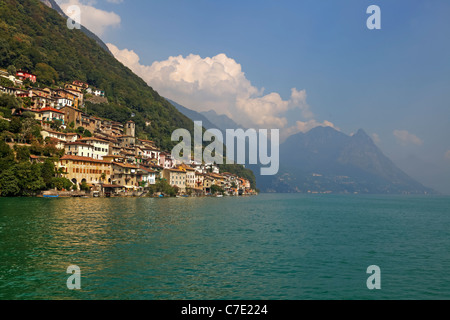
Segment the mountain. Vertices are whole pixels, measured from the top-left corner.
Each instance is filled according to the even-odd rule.
[[[205,129],[214,129],[218,128],[218,127],[202,114],[195,111],[187,108],[179,104],[172,100],[168,99],[167,99],[177,110],[193,121],[202,121],[202,124]]]
[[[215,124],[215,128],[219,129],[224,132],[227,129],[246,129],[239,125],[227,116],[225,115],[218,115],[214,110],[210,110],[210,111],[201,112],[201,114],[207,118],[211,123]]]
[[[92,39],[106,51],[112,55],[112,54],[109,49],[103,41],[97,36],[92,32],[82,25],[80,30],[90,38]],[[69,18],[68,17],[60,7],[54,0],[39,0],[44,4],[58,12],[63,18],[67,20]]]
[[[274,192],[303,192],[364,193],[390,193],[394,194],[409,193],[415,194],[434,193],[432,189],[425,187],[420,183],[411,178],[386,157],[367,134],[361,128],[356,134],[349,136],[330,127],[317,127],[306,133],[299,133],[288,138],[280,147],[280,172],[275,176],[258,177],[258,185],[263,191]]]
[[[171,141],[171,135],[174,130],[180,128],[185,128],[193,133],[193,122],[174,107],[128,68],[118,61],[104,48],[80,30],[67,28],[67,20],[61,15],[54,1],[45,1],[50,7],[38,0],[1,0],[0,5],[0,68],[6,68],[11,65],[35,73],[39,82],[35,85],[43,86],[58,87],[74,80],[86,81],[90,86],[103,90],[109,103],[99,104],[86,104],[85,112],[122,123],[132,119],[136,124],[136,133],[138,137],[152,139],[163,149],[170,150],[176,143]]]

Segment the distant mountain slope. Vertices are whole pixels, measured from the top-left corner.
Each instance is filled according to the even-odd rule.
[[[204,115],[193,110],[187,108],[170,99],[167,99],[177,110],[193,121],[202,121],[202,124],[205,129],[214,129],[218,128],[218,127],[207,119]]]
[[[280,173],[274,177],[259,177],[258,184],[262,190],[275,192],[304,192],[383,193],[411,193],[415,194],[434,193],[432,189],[425,187],[402,171],[389,159],[383,154],[368,135],[361,129],[353,136],[346,135],[330,127],[316,127],[308,132],[294,135],[288,138],[280,147]]]
[[[174,107],[128,68],[118,61],[95,41],[91,39],[80,30],[71,30],[67,28],[67,21],[56,11],[48,7],[39,0],[1,0],[0,5],[0,67],[5,68],[12,64],[18,69],[25,69],[37,74],[40,85],[60,86],[76,79],[86,82],[90,85],[105,91],[109,104],[95,105],[88,105],[86,112],[117,121],[124,122],[131,119],[136,122],[136,131],[139,137],[155,140],[160,147],[169,150],[177,143],[171,141],[171,134],[175,129],[185,128],[193,132],[193,122]],[[52,7],[56,4],[49,0]]]
[[[85,27],[81,25],[81,31],[87,35],[87,36],[95,41],[106,51],[112,55],[112,54],[109,49],[103,41],[96,35]],[[43,3],[49,7],[57,11],[63,18],[67,19],[68,17],[60,7],[54,0],[39,0]]]
[[[225,115],[221,115],[217,114],[214,110],[210,110],[210,111],[201,112],[201,114],[205,116],[211,123],[215,124],[216,128],[220,129],[220,130],[224,131],[227,129],[245,129],[240,125],[235,122],[227,116]]]

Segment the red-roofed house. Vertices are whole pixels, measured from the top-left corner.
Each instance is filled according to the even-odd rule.
[[[46,107],[37,111],[37,114],[38,120],[42,121],[46,121],[50,122],[55,120],[59,120],[60,121],[64,124],[64,113],[56,109],[50,107]]]
[[[16,72],[16,77],[23,81],[23,80],[28,79],[33,83],[37,82],[36,81],[36,75],[30,73],[25,71],[20,70]]]

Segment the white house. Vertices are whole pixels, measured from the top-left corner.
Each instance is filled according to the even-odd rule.
[[[147,185],[152,185],[156,184],[156,178],[157,172],[150,169],[143,168],[141,167],[140,169],[142,173],[142,181],[147,183]]]
[[[104,140],[92,137],[88,138],[83,138],[78,140],[82,142],[92,146],[93,148],[93,156],[92,156],[94,159],[103,160],[103,157],[108,155],[109,153],[109,141]]]
[[[160,161],[160,155],[161,151],[154,148],[139,148],[142,150],[143,154],[143,156],[149,159],[155,159],[157,162],[158,164]]]
[[[75,133],[64,133],[55,131],[48,129],[43,129],[41,132],[43,139],[46,139],[47,137],[51,138],[55,138],[66,142],[75,142],[78,138],[77,134]]]
[[[105,96],[105,92],[101,90],[96,89],[92,91],[92,94],[96,95],[94,96],[99,96],[103,97]]]
[[[72,107],[73,105],[73,100],[65,97],[57,97],[55,98],[56,100],[57,108],[59,109],[67,106]]]
[[[94,152],[94,147],[91,145],[87,144],[83,142],[77,142],[79,141],[75,142],[65,143],[65,154],[68,155],[79,156],[84,157],[93,158]]]

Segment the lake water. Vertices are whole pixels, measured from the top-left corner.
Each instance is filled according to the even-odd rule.
[[[262,299],[285,300],[312,299],[450,299],[450,197],[433,196],[300,195],[264,194],[253,197],[152,199],[148,198],[72,199],[15,198],[0,199],[0,299]],[[381,268],[381,290],[369,290],[366,285],[367,269],[372,264]],[[81,268],[81,290],[68,290],[66,268],[75,264]]]

